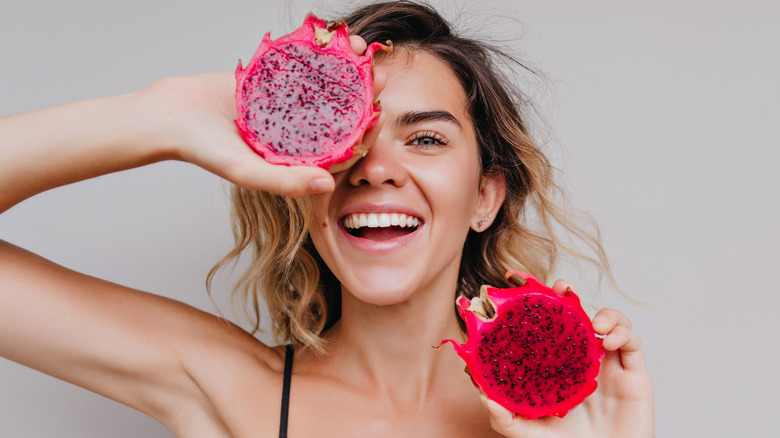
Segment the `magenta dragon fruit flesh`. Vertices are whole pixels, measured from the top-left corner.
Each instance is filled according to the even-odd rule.
[[[237,85],[235,97],[238,117],[235,122],[243,139],[268,162],[273,164],[318,166],[335,172],[334,164],[345,163],[338,167],[346,167],[363,154],[358,149],[364,132],[372,126],[379,114],[379,107],[373,101],[372,59],[377,50],[391,50],[391,46],[374,43],[370,44],[363,55],[357,55],[350,47],[348,29],[346,23],[338,22],[329,27],[327,22],[309,14],[301,27],[289,34],[272,41],[267,33],[246,68],[239,63],[236,72]]]
[[[546,416],[563,416],[595,391],[601,360],[604,355],[601,338],[596,336],[589,318],[582,308],[578,297],[571,291],[562,297],[529,274],[511,270],[507,275],[508,281],[518,287],[503,289],[486,286],[481,287],[480,297],[471,299],[461,296],[456,302],[459,312],[467,327],[468,340],[464,345],[450,339],[442,341],[452,343],[457,353],[467,363],[467,370],[476,386],[480,388],[488,398],[497,402],[511,411],[530,419]]]

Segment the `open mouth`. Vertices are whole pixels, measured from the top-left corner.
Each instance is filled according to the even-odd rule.
[[[377,241],[389,240],[410,234],[416,230],[422,222],[418,217],[401,213],[354,213],[346,216],[342,220],[342,224],[349,234],[356,237]]]

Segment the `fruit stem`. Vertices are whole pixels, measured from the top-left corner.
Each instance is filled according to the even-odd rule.
[[[520,287],[524,286],[527,282],[527,280],[519,275],[514,273],[507,276],[507,282],[511,284],[512,285]]]

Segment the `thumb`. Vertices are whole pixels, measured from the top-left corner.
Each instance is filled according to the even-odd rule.
[[[257,159],[245,162],[240,168],[234,168],[230,180],[245,188],[261,190],[279,194],[294,198],[296,197],[332,191],[335,185],[334,177],[326,170],[312,166],[297,166],[275,165],[268,163],[258,157]]]
[[[518,433],[520,422],[513,413],[496,402],[487,398],[483,393],[479,396],[486,407],[490,415],[490,419],[491,427],[497,432],[507,437],[520,435],[511,435]]]

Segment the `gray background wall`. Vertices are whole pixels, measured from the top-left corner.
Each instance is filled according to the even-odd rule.
[[[499,34],[548,74],[548,88],[535,92],[556,136],[547,148],[566,178],[572,201],[598,218],[619,282],[629,294],[649,304],[637,307],[606,287],[600,294],[593,278],[567,266],[558,275],[571,280],[592,303],[619,307],[632,318],[643,341],[656,390],[658,437],[776,437],[777,348],[778,268],[780,249],[778,188],[780,69],[776,46],[780,39],[780,9],[774,0],[541,1],[442,1],[436,1],[467,25]],[[78,99],[138,90],[160,77],[234,68],[237,58],[248,59],[266,30],[277,36],[297,26],[306,11],[322,12],[324,1],[157,1],[109,2],[92,0],[4,2],[0,14],[0,116]],[[26,247],[67,266],[137,288],[158,292],[204,309],[212,309],[202,284],[208,269],[230,245],[223,182],[185,163],[164,163],[53,190],[17,206],[0,218],[0,237]],[[0,437],[165,437],[171,434],[146,417],[113,402],[0,359]]]

